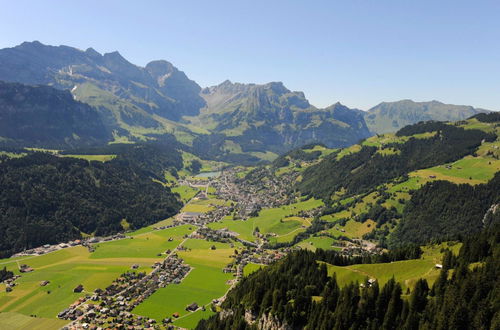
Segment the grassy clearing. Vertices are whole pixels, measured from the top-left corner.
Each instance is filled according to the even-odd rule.
[[[367,276],[358,272],[353,271],[344,267],[336,266],[328,264],[327,265],[328,276],[332,276],[335,274],[337,282],[338,282],[339,286],[344,286],[352,282],[356,282],[357,281],[361,283],[365,280]]]
[[[24,329],[37,330],[42,330],[59,329],[69,323],[69,321],[64,320],[43,318],[39,317],[35,318],[27,316],[22,314],[11,312],[7,312],[5,313],[0,313],[0,328],[4,330]]]
[[[291,235],[280,239],[283,241],[289,241],[300,232],[299,230],[310,225],[310,219],[303,219],[299,217],[293,217],[303,210],[309,210],[323,205],[322,201],[314,199],[310,199],[305,201],[283,206],[278,208],[265,209],[260,212],[258,216],[249,219],[245,221],[241,220],[233,220],[229,216],[220,222],[212,223],[207,226],[213,229],[220,229],[225,228],[238,233],[240,238],[250,241],[255,241],[253,233],[257,227],[262,234],[267,234],[272,233],[278,236],[287,235]]]
[[[3,151],[0,151],[0,156],[5,156],[9,158],[19,158],[23,157],[27,155],[26,153],[15,153]]]
[[[361,264],[341,267],[337,266],[327,265],[329,275],[336,273],[339,284],[344,285],[356,280],[360,282],[367,277],[377,279],[381,286],[393,277],[401,283],[404,292],[408,288],[412,288],[419,278],[425,278],[431,286],[439,275],[440,270],[434,267],[436,263],[441,263],[442,257],[441,249],[446,248],[450,249],[453,253],[457,254],[462,244],[457,244],[445,242],[440,244],[421,247],[424,252],[420,259],[400,261],[388,263],[372,264]]]
[[[336,228],[337,226],[324,231],[336,237],[343,236],[350,238],[361,238],[365,234],[371,232],[375,227],[375,222],[370,219],[362,223],[355,221],[351,219],[343,226],[338,226],[339,229]]]
[[[229,288],[227,281],[233,278],[232,274],[223,274],[222,269],[233,260],[229,256],[234,253],[234,249],[228,244],[209,242],[202,240],[191,239],[185,242],[184,246],[191,250],[179,252],[179,256],[188,264],[193,268],[186,278],[178,285],[170,285],[157,291],[145,301],[132,311],[140,315],[144,315],[159,320],[171,315],[176,312],[180,313],[181,318],[173,324],[192,327],[202,318],[209,314],[198,312],[194,313],[186,312],[185,307],[189,304],[196,302],[199,306],[208,305],[214,299],[218,298],[224,295]],[[214,251],[209,248],[213,245],[217,246]]]
[[[171,188],[171,191],[175,193],[179,194],[181,201],[185,203],[191,199],[198,193],[199,189],[190,187],[191,186],[184,185],[183,185]]]
[[[267,265],[261,264],[250,263],[246,264],[243,270],[244,277],[245,276],[247,276],[265,267],[267,267]]]
[[[295,245],[304,249],[308,249],[309,250],[314,251],[319,248],[323,249],[324,250],[328,250],[335,249],[333,250],[338,250],[340,249],[332,246],[332,245],[335,241],[333,238],[325,236],[319,236],[315,237],[311,237]]]
[[[104,162],[109,161],[115,158],[117,156],[115,155],[80,155],[64,154],[66,155],[61,155],[62,157],[66,157],[82,159],[90,161],[97,161]]]
[[[174,222],[174,218],[172,217],[158,222],[154,224],[125,234],[127,236],[134,236],[146,233],[155,230],[154,228],[158,228],[159,227],[172,225]]]
[[[441,165],[430,168],[417,171],[410,173],[410,175],[434,180],[445,180],[460,184],[462,183],[473,184],[485,183],[492,179],[496,172],[500,171],[500,160],[488,157],[478,157],[468,156],[450,164]]]
[[[359,152],[361,149],[362,148],[361,145],[357,144],[350,147],[342,149],[337,155],[336,159],[339,160],[345,156],[355,153]]]
[[[239,234],[239,238],[250,241],[254,241],[254,237],[253,235],[254,229],[254,225],[253,221],[247,220],[248,221],[238,220],[234,220],[230,217],[227,217],[221,221],[208,224],[208,227],[214,229],[219,229],[226,228],[231,231],[235,232]]]

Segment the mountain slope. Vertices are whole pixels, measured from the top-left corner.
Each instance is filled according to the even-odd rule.
[[[500,130],[498,113],[492,112],[453,123],[424,122],[404,127],[395,134],[391,133],[370,137],[360,144],[342,149],[327,149],[323,146],[313,145],[294,150],[277,159],[270,167],[275,176],[297,178],[295,188],[307,195],[322,199],[327,206],[320,217],[315,220],[316,230],[300,237],[295,237],[293,244],[299,243],[311,235],[328,237],[340,240],[344,237],[369,240],[383,247],[396,247],[408,243],[425,244],[434,240],[451,239],[480,230],[498,221],[500,206]]]
[[[263,85],[247,84],[234,84],[227,81],[218,86],[207,88],[203,90],[169,62],[163,61],[153,61],[142,67],[131,64],[116,51],[102,55],[91,48],[83,51],[67,46],[48,46],[35,41],[0,50],[0,79],[28,84],[43,84],[70,91],[77,100],[90,104],[98,111],[105,125],[112,130],[115,138],[125,137],[130,140],[145,139],[155,139],[166,133],[171,133],[183,144],[202,146],[198,149],[210,149],[213,157],[226,157],[228,153],[231,159],[268,159],[285,150],[311,142],[321,142],[331,147],[348,146],[370,135],[362,115],[339,104],[321,110],[310,105],[302,92],[292,92],[280,83],[271,83]],[[216,147],[207,145],[209,141],[218,140]]]
[[[102,94],[110,93],[118,97],[122,103],[113,107],[109,104],[102,104],[107,110],[112,111],[116,123],[119,124],[123,121],[122,114],[129,119],[128,124],[132,126],[153,127],[158,127],[162,124],[153,118],[154,115],[173,120],[177,120],[183,115],[195,115],[204,104],[203,100],[198,94],[201,88],[193,81],[189,80],[185,74],[166,61],[153,61],[144,68],[132,64],[125,59],[117,52],[108,53],[103,55],[90,48],[85,51],[66,46],[57,47],[44,45],[39,42],[27,42],[15,47],[0,50],[0,79],[29,84],[41,84],[50,85],[59,89],[70,89],[75,92],[81,84],[90,84],[95,88],[87,88],[85,93],[75,93],[81,101],[92,103],[93,98],[99,98]],[[142,118],[149,118],[148,122]],[[136,120],[134,116],[140,118]]]
[[[262,85],[233,83],[226,81],[219,85],[203,89],[201,95],[206,102],[207,106],[201,110],[200,116],[196,118],[187,117],[193,124],[202,125],[217,133],[226,135],[232,140],[240,145],[244,151],[262,151],[269,150],[277,152],[307,143],[320,141],[331,147],[348,146],[370,135],[361,114],[338,103],[325,109],[318,109],[311,105],[302,92],[293,92],[289,90],[280,82],[273,82]]]
[[[68,148],[107,143],[111,138],[111,134],[104,125],[97,111],[86,104],[74,100],[71,94],[67,91],[61,91],[48,86],[29,86],[16,83],[0,82],[0,145],[7,144],[17,146],[63,148]]]
[[[423,121],[435,120],[440,121],[454,121],[466,119],[478,113],[489,111],[468,106],[445,104],[437,101],[423,102],[415,102],[411,100],[403,100],[395,102],[384,102],[372,108],[365,113],[365,120],[371,132],[376,133],[381,133],[394,132],[403,127],[409,125]]]

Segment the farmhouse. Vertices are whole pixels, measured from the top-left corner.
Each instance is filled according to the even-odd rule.
[[[34,269],[25,264],[21,264],[19,270],[21,273],[25,273],[34,271]]]
[[[78,286],[73,289],[74,294],[75,293],[79,293],[82,292],[84,288],[83,289],[83,285],[79,284]]]
[[[196,311],[199,307],[197,303],[193,302],[193,303],[189,305],[186,307],[186,311]]]

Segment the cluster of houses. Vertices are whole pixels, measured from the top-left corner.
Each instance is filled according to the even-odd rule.
[[[189,272],[191,268],[175,255],[166,258],[163,262],[157,262],[151,267],[154,267],[153,271],[147,275],[143,272],[139,272],[131,271],[123,274],[104,290],[98,289],[93,292],[93,295],[88,295],[79,299],[67,309],[59,313],[58,317],[63,319],[74,320],[67,329],[78,329],[85,328],[84,325],[89,328],[155,328],[156,321],[145,317],[135,315],[130,312],[138,305],[146,299],[158,289],[173,283],[179,284]],[[133,265],[132,268],[138,268]]]
[[[220,179],[211,183],[215,188],[219,197],[226,200],[232,200],[237,202],[235,206],[238,215],[242,220],[256,215],[263,208],[267,208],[276,207],[294,202],[295,196],[290,190],[292,183],[296,178],[296,174],[292,173],[277,177],[273,175],[268,168],[263,168],[252,174],[252,178],[247,178],[243,180],[238,177],[238,169],[233,169],[225,170],[221,175]]]
[[[93,237],[82,240],[78,239],[70,241],[66,243],[52,244],[54,245],[46,244],[37,248],[29,249],[25,250],[16,254],[12,255],[11,258],[26,256],[33,256],[41,255],[59,250],[70,247],[81,245],[88,247],[90,251],[92,249],[91,244],[107,241],[117,240],[125,238],[125,234],[119,233],[114,235],[105,237]]]
[[[208,241],[224,243],[230,243],[232,238],[238,233],[231,232],[225,229],[217,230],[212,229],[207,227],[201,227],[189,237],[199,239],[204,239]]]
[[[284,257],[291,249],[283,249],[283,251],[271,250],[266,250],[262,248],[247,247],[247,248],[243,250],[232,256],[234,258],[234,262],[226,266],[223,270],[224,273],[233,273],[237,278],[241,278],[243,275],[243,270],[245,266],[249,263],[253,263],[257,264],[268,265]]]
[[[14,287],[17,285],[16,280],[22,276],[19,275],[14,275],[14,276],[7,279],[2,282],[4,283],[6,288],[6,292],[12,292]]]

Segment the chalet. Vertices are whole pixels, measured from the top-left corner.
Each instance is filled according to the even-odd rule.
[[[193,302],[193,303],[189,305],[186,307],[186,311],[196,311],[199,307],[197,303]]]
[[[76,293],[80,293],[84,290],[83,285],[80,284],[72,290],[74,291],[72,292]]]
[[[19,270],[21,273],[25,273],[34,271],[34,269],[25,264],[21,264],[23,265],[20,265]]]
[[[435,264],[435,268],[440,269],[444,268],[443,267],[442,264]]]

